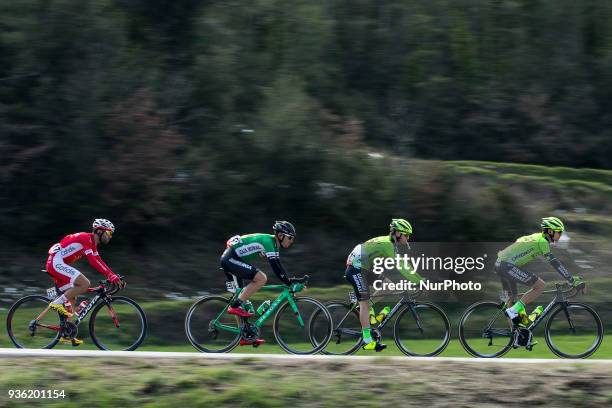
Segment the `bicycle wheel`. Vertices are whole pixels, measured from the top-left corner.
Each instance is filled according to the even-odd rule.
[[[17,348],[50,349],[56,345],[60,337],[60,326],[61,322],[59,314],[51,310],[37,323],[31,326],[32,321],[46,308],[50,301],[47,297],[39,295],[31,295],[22,298],[12,305],[7,314],[7,332],[10,339]]]
[[[135,350],[143,341],[145,337],[147,325],[145,313],[135,301],[127,297],[119,296],[113,296],[108,298],[104,301],[97,304],[93,310],[89,322],[89,329],[91,338],[94,344],[101,350],[123,350],[128,351]]]
[[[448,318],[442,309],[432,303],[420,302],[415,304],[410,303],[404,306],[398,313],[394,326],[394,340],[398,347],[404,354],[412,356],[435,356],[442,352],[447,346],[450,340],[450,323]]]
[[[273,324],[273,330],[275,338],[281,348],[289,353],[296,354],[312,354],[317,353],[325,348],[330,341],[332,329],[332,319],[329,312],[322,303],[314,299],[306,297],[297,297],[293,299],[295,307],[288,301],[283,304],[278,310],[275,316]]]
[[[459,328],[459,338],[462,345],[469,354],[476,357],[491,358],[502,356],[510,350],[512,346],[513,337],[511,320],[506,317],[502,309],[498,303],[485,301],[476,303],[468,307],[461,318]]]
[[[237,346],[240,339],[240,318],[229,314],[226,310],[230,300],[220,296],[207,296],[196,301],[188,310],[185,320],[185,330],[187,337],[192,345],[198,350],[202,352],[221,353],[228,352]]]
[[[584,304],[571,302],[567,304],[567,307],[560,306],[552,313],[547,322],[545,329],[545,339],[551,351],[560,357],[567,358],[585,358],[593,354],[599,347],[603,339],[603,325],[599,316],[591,307]]]
[[[357,309],[352,308],[350,304],[345,303],[341,301],[333,301],[324,303],[331,316],[333,324],[332,336],[327,346],[322,351],[323,354],[332,355],[349,355],[356,352],[361,344],[362,336],[362,330]],[[321,313],[318,309],[316,313]]]

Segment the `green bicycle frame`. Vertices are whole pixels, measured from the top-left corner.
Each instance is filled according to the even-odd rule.
[[[299,292],[304,288],[304,284],[293,284],[293,290],[283,285],[271,285],[265,286],[261,289],[272,290],[283,290],[280,294],[262,315],[253,323],[256,327],[261,328],[266,320],[277,310],[284,301],[288,301],[289,304],[295,315],[301,327],[304,327],[305,323],[299,311],[293,294]],[[238,334],[241,332],[241,327],[237,328],[220,323],[219,320],[226,311],[232,302],[238,297],[242,290],[242,288],[238,288],[234,295],[213,322],[214,327]]]

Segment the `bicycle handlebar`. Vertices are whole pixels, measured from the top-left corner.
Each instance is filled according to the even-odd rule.
[[[88,288],[88,292],[95,292],[99,290],[103,289],[106,295],[112,295],[118,292],[121,288],[120,286],[114,283],[112,283],[107,279],[105,280],[98,280],[99,286],[95,287]],[[119,276],[120,280],[123,281],[124,276]]]
[[[304,275],[304,276],[299,278],[295,277],[291,278],[290,279],[291,284],[301,284],[305,285],[309,282],[310,276],[308,275]]]

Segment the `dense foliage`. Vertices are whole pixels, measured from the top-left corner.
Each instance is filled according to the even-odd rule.
[[[413,158],[473,159],[611,169],[612,3],[603,1],[529,0],[294,1],[252,0],[202,1],[190,0],[21,0],[0,2],[0,224],[6,242],[43,248],[66,232],[85,229],[94,216],[111,217],[131,248],[143,250],[161,239],[177,244],[188,235],[195,244],[212,239],[221,244],[229,234],[267,229],[273,219],[291,218],[314,248],[323,247],[330,234],[351,243],[380,232],[390,216],[402,215],[413,221],[421,239],[506,239],[534,221],[519,204],[525,191],[465,178],[448,166],[418,161]]]

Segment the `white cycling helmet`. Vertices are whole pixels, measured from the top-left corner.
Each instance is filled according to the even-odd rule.
[[[95,219],[92,225],[92,227],[94,231],[100,229],[114,233],[115,229],[113,223],[106,219]]]

